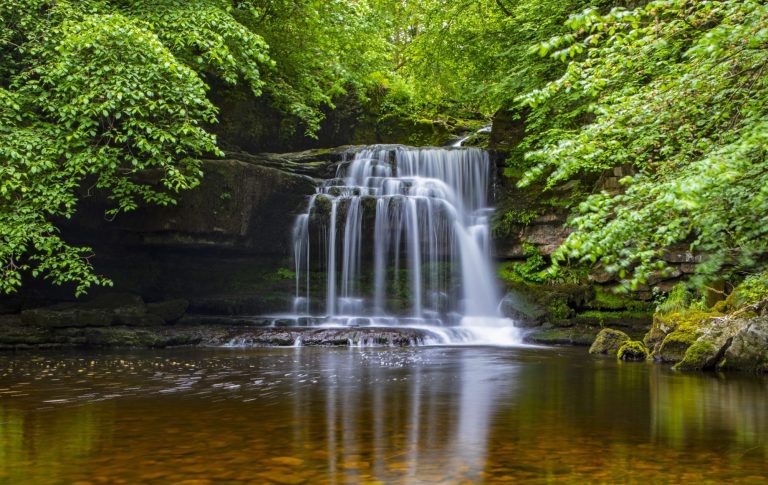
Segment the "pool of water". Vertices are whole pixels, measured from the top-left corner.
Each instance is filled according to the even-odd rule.
[[[727,481],[763,483],[768,479],[768,382],[765,378],[674,373],[665,367],[588,357],[584,348],[475,348],[427,347],[404,349],[197,349],[95,353],[30,353],[0,354],[0,483],[25,484],[70,483],[308,483],[546,483],[550,482],[643,483],[720,483]]]

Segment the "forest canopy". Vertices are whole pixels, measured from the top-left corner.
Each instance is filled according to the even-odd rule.
[[[520,185],[541,183],[550,188],[586,174],[622,167],[632,174],[623,179],[620,193],[594,193],[580,202],[571,223],[574,231],[553,257],[554,268],[573,263],[598,266],[618,276],[627,290],[669,270],[664,264],[664,251],[675,244],[705,256],[696,276],[702,285],[716,276],[753,274],[765,269],[768,168],[766,163],[768,28],[768,6],[756,0],[622,2],[606,0],[427,0],[423,1],[201,0],[5,0],[0,11],[0,293],[16,292],[27,274],[57,283],[74,282],[79,294],[95,284],[110,283],[90,266],[90,248],[70,245],[61,236],[58,225],[75,214],[80,198],[98,189],[112,200],[108,218],[143,204],[173,205],[177,191],[195,188],[202,176],[200,159],[223,154],[214,133],[219,114],[213,95],[221,86],[239,86],[302,126],[308,137],[317,134],[324,116],[342,96],[351,95],[364,105],[375,98],[384,111],[412,117],[472,117],[485,120],[502,111],[526,117]]]

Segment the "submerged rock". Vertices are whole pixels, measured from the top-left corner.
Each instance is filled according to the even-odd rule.
[[[623,345],[631,340],[628,334],[621,331],[607,328],[600,331],[589,349],[589,353],[595,355],[617,355],[618,352]]]

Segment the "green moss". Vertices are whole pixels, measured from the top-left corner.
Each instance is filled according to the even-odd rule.
[[[617,294],[609,288],[598,286],[595,289],[594,299],[588,303],[587,307],[603,310],[626,310],[638,312],[643,312],[647,314],[652,312],[652,305],[648,302],[637,300],[623,294]]]
[[[659,347],[653,354],[654,358],[663,362],[680,362],[684,357],[689,347],[695,342],[699,335],[698,329],[691,327],[687,327],[673,331],[666,336]]]
[[[620,311],[611,311],[590,310],[576,314],[574,318],[574,322],[589,325],[610,326],[643,326],[644,329],[652,322],[653,314],[648,311],[632,311],[628,310]]]
[[[658,305],[656,313],[662,315],[681,312],[687,309],[690,305],[694,297],[693,293],[689,291],[685,283],[679,283],[674,286],[667,296],[665,300]]]
[[[542,344],[555,345],[560,345],[564,344],[571,345],[580,345],[587,346],[592,344],[596,337],[597,329],[593,328],[575,326],[566,328],[557,328],[539,329],[529,334],[525,337],[526,341]]]
[[[568,319],[572,313],[572,309],[568,305],[566,300],[563,296],[559,298],[554,298],[545,306],[545,310],[551,320],[556,321],[560,321]]]
[[[600,331],[597,335],[589,350],[589,353],[595,355],[616,355],[621,346],[630,340],[630,337],[624,332],[617,330],[607,328]]]
[[[691,339],[684,334],[694,335],[698,335],[699,331],[711,318],[722,316],[720,312],[685,309],[680,311],[668,314],[656,313],[653,317],[653,325],[646,335],[644,341],[647,346],[652,349],[652,356],[660,360],[666,359],[660,352],[661,346],[666,337],[674,332],[679,332],[676,338],[685,339]]]
[[[624,361],[643,361],[647,359],[648,355],[648,350],[642,342],[638,341],[626,341],[619,349],[617,353],[617,359]]]
[[[749,276],[740,284],[736,287],[727,300],[729,307],[734,310],[753,304],[768,298],[768,272]]]
[[[704,340],[697,340],[688,349],[682,361],[675,365],[672,369],[679,370],[703,370],[709,366],[712,359],[715,355],[716,349],[712,343]]]

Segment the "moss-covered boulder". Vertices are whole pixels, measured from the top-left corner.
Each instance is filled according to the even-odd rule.
[[[628,334],[621,331],[607,328],[600,331],[589,349],[589,353],[595,355],[616,355],[623,344],[631,340]]]
[[[700,330],[702,334],[691,345],[687,350],[682,360],[674,368],[678,370],[710,370],[719,367],[725,351],[731,343],[733,339],[743,327],[743,321],[739,318],[731,316],[708,319]]]
[[[624,361],[645,361],[648,357],[648,350],[642,342],[638,341],[626,341],[619,349],[617,353],[617,359]]]
[[[671,363],[680,362],[687,350],[700,335],[712,319],[722,317],[722,314],[713,310],[707,311],[688,309],[681,309],[667,314],[658,313],[654,315],[652,327],[645,335],[643,342],[650,352],[652,358],[657,361]]]
[[[668,334],[664,339],[661,344],[655,352],[653,356],[656,361],[667,363],[676,363],[681,361],[690,346],[695,342],[699,335],[699,330],[691,328],[676,330]]]
[[[737,370],[757,372],[768,372],[768,299],[757,304],[743,308],[725,316],[711,319],[700,329],[701,334],[686,351],[684,357],[674,368],[678,370]]]

